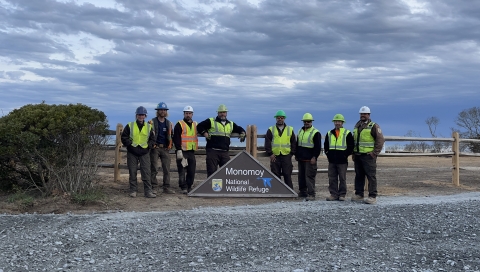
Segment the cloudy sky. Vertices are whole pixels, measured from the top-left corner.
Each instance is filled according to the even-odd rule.
[[[333,127],[331,119],[335,113],[343,113],[347,120],[346,127],[351,128],[358,119],[358,109],[365,104],[372,109],[372,119],[380,124],[386,136],[404,136],[410,129],[425,137],[430,136],[424,120],[432,116],[440,118],[438,132],[448,137],[460,110],[480,105],[479,91],[480,81],[480,1],[462,0],[346,0],[342,1],[314,0],[217,0],[189,1],[135,0],[0,0],[0,104],[1,116],[26,104],[45,102],[49,104],[82,103],[105,112],[112,128],[118,123],[124,124],[134,118],[135,107],[146,106],[152,118],[156,103],[166,102],[170,109],[170,116],[173,121],[181,119],[183,106],[190,105],[195,109],[194,118],[199,121],[216,115],[218,104],[226,104],[229,110],[228,118],[245,127],[249,124],[256,124],[262,134],[274,121],[273,116],[278,109],[286,110],[288,124],[300,129],[302,116],[306,111],[314,114],[314,124],[323,134]]]

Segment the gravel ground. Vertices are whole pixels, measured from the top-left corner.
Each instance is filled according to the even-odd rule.
[[[211,271],[328,271],[336,270],[349,271],[480,271],[480,191],[446,196],[424,197],[380,197],[377,205],[343,202],[312,201],[284,202],[253,206],[202,208],[186,211],[164,212],[122,212],[82,215],[39,215],[35,214],[15,215],[0,215],[0,272],[13,271]]]

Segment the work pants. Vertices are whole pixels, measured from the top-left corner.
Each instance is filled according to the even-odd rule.
[[[163,188],[170,188],[170,168],[171,158],[168,150],[162,147],[158,147],[160,148],[155,148],[150,151],[151,169],[151,182],[153,188],[158,188],[159,184],[157,179],[158,167],[158,161],[160,158],[163,172]]]
[[[348,165],[348,163],[342,164],[329,163],[328,168],[329,185],[329,189],[330,195],[331,195],[337,198],[340,197],[345,197],[347,191],[346,176]]]
[[[149,152],[141,156],[137,156],[131,153],[132,152],[127,152],[127,164],[129,171],[129,187],[130,193],[138,191],[137,184],[137,177],[138,163],[140,163],[141,178],[143,182],[144,188],[144,193],[151,192],[152,188],[150,181],[150,159]]]
[[[182,151],[183,157],[187,160],[188,164],[185,168],[182,165],[182,160],[176,160],[179,178],[179,185],[180,189],[185,190],[183,189],[191,188],[194,182],[196,167],[196,162],[195,153],[192,149],[188,151]]]
[[[291,177],[293,169],[292,159],[292,155],[279,155],[277,156],[276,157],[275,162],[270,162],[270,166],[271,170],[275,176],[276,175],[280,180],[282,176],[283,174],[285,184],[286,184],[292,189],[293,189],[293,185]]]
[[[303,197],[307,196],[311,196],[315,197],[315,181],[317,170],[317,163],[313,164],[310,163],[310,161],[298,161],[298,174],[299,192],[299,196]]]
[[[355,174],[356,172],[355,179],[355,194],[364,197],[365,180],[365,176],[368,180],[368,196],[375,198],[377,195],[377,190],[376,169],[377,165],[376,164],[376,158],[374,158],[368,154],[355,154],[354,156]]]
[[[211,148],[207,148],[209,149],[206,149],[206,157],[207,177],[208,177],[214,173],[216,172],[218,167],[222,167],[225,164],[230,160],[229,152],[227,151],[216,150]]]

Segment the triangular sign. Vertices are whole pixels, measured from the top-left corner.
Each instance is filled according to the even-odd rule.
[[[188,195],[193,196],[218,197],[297,197],[297,193],[277,177],[252,156],[245,151],[242,151],[234,157],[199,185],[194,188]]]

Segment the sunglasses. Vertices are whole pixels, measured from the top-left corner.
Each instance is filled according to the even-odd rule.
[[[312,121],[302,121],[305,123],[312,123]]]
[[[278,119],[286,119],[283,117],[275,117]]]

